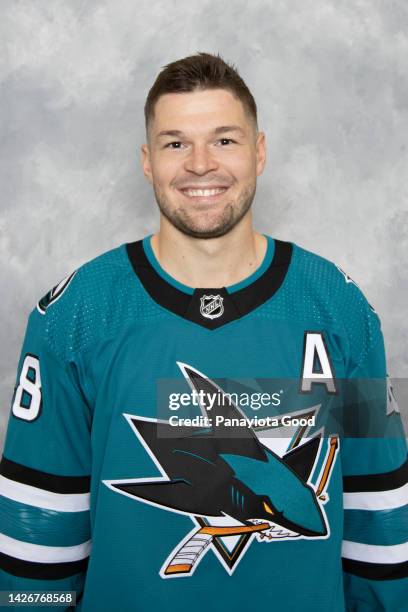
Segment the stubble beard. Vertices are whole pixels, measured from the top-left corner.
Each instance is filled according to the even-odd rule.
[[[221,212],[214,216],[210,208],[211,220],[198,222],[194,220],[199,214],[190,214],[188,205],[176,208],[172,207],[165,195],[157,186],[154,186],[154,190],[156,201],[162,214],[172,225],[185,234],[191,237],[204,239],[208,239],[222,236],[226,234],[234,228],[246,214],[250,208],[254,199],[256,191],[256,181],[243,190],[236,201],[227,202],[223,207]],[[199,216],[206,218],[207,212],[201,212]]]

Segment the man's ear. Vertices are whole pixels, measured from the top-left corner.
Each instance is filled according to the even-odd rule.
[[[141,163],[144,175],[150,183],[153,183],[151,165],[150,156],[150,152],[148,144],[145,144],[141,145]]]
[[[266,140],[264,131],[257,134],[256,145],[256,156],[257,160],[256,165],[256,171],[257,177],[261,175],[264,169],[266,161]]]

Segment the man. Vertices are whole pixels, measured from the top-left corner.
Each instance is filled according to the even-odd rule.
[[[157,77],[145,105],[147,141],[142,147],[142,166],[161,210],[159,232],[113,250],[82,266],[41,299],[30,318],[19,365],[1,468],[1,589],[11,591],[76,591],[80,611],[272,609],[278,611],[407,610],[407,450],[397,406],[385,394],[386,367],[379,319],[354,282],[334,264],[293,244],[253,231],[251,207],[258,178],[265,166],[265,135],[258,131],[255,100],[235,69],[216,56],[203,53],[169,64]],[[342,394],[342,381],[369,381],[349,418],[370,414],[370,423],[381,423],[382,437],[341,436],[331,424],[347,407]]]

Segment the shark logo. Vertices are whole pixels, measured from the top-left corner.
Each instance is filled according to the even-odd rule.
[[[264,542],[289,541],[298,538],[317,539],[329,537],[329,529],[323,506],[329,498],[325,493],[338,450],[338,440],[336,435],[329,439],[318,485],[312,485],[309,481],[325,444],[319,434],[300,445],[301,436],[297,436],[295,446],[281,456],[271,450],[252,427],[189,427],[179,426],[175,436],[175,428],[167,421],[124,414],[130,426],[160,471],[161,476],[121,480],[105,480],[105,484],[114,491],[138,501],[191,517],[195,526],[171,552],[160,570],[161,578],[172,578],[192,575],[207,552],[212,549],[231,576],[252,541]],[[192,366],[177,362],[191,389],[205,394],[224,393],[215,383]],[[247,418],[229,397],[225,402],[214,403],[210,413],[200,400],[201,414],[213,424],[217,415],[243,420]]]

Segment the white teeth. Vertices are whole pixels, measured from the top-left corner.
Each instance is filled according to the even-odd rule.
[[[218,188],[216,189],[191,189],[183,190],[185,194],[189,196],[190,197],[207,197],[216,195],[222,193],[227,189],[225,188]]]
[[[265,523],[269,523],[269,529],[263,531],[257,534],[258,541],[272,541],[276,539],[289,538],[294,538],[299,537],[298,533],[291,531],[286,531],[276,524],[266,520],[250,519],[248,520],[255,524]]]

